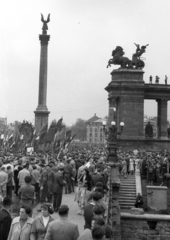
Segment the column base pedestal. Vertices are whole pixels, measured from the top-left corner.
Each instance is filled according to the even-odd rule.
[[[46,110],[48,111],[44,110],[37,110],[38,108],[38,106],[35,112],[34,110],[35,116],[35,126],[36,132],[39,132],[42,127],[46,124],[48,124],[48,118],[50,111]]]

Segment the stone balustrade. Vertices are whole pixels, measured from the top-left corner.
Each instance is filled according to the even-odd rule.
[[[158,240],[169,240],[170,238],[170,215],[149,214],[145,214],[139,215],[128,213],[122,212],[121,215],[121,240],[153,240],[151,239]]]

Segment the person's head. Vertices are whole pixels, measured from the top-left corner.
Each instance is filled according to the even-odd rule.
[[[103,195],[101,196],[104,196],[104,191],[103,187],[96,187],[95,190],[95,192],[99,192]]]
[[[101,198],[102,199],[103,196],[102,195],[100,192],[94,192],[92,198],[94,202],[98,202]]]
[[[11,209],[12,201],[10,197],[8,196],[4,197],[4,198],[2,202],[3,207],[10,210]]]
[[[24,169],[28,169],[28,165],[26,164],[24,164],[23,167]]]
[[[20,219],[22,220],[26,220],[29,216],[31,214],[31,210],[30,206],[24,205],[23,204],[20,208]]]
[[[95,225],[92,230],[92,236],[93,240],[103,240],[105,232],[104,231],[103,227],[98,225]]]
[[[94,216],[91,223],[91,229],[93,229],[95,225],[104,226],[105,224],[105,222],[103,218],[102,217],[98,217]]]
[[[59,169],[59,171],[62,175],[64,172],[64,167],[60,166]]]
[[[93,209],[93,215],[96,217],[102,217],[102,216],[104,212],[104,210],[102,206],[97,204],[96,204]]]
[[[24,182],[28,184],[31,183],[32,180],[30,176],[27,176],[23,179],[26,181]]]
[[[34,165],[32,166],[33,170],[37,169],[37,167],[38,166]]]
[[[7,171],[10,171],[11,170],[11,166],[7,166]]]
[[[96,187],[103,187],[103,183],[101,182],[97,182],[95,186]]]
[[[58,210],[58,212],[59,216],[63,217],[67,217],[68,215],[69,209],[67,205],[61,205]]]
[[[100,174],[102,172],[100,167],[98,165],[97,170],[97,172]]]
[[[108,225],[106,225],[105,228],[105,240],[107,239],[111,239],[112,236],[113,238],[113,232],[112,228]]]
[[[42,216],[46,217],[49,216],[49,215],[54,213],[54,210],[51,204],[47,203],[43,203],[41,206],[41,207]]]
[[[3,165],[1,168],[1,171],[5,171],[5,167]]]

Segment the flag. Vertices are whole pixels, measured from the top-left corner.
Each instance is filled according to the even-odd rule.
[[[39,143],[42,144],[46,141],[46,138],[47,134],[48,124],[47,123],[40,129],[39,136]]]
[[[71,137],[71,130],[69,130],[66,132],[66,136],[65,141],[66,143],[70,141]]]
[[[14,129],[13,136],[13,141],[15,145],[16,146],[17,146],[20,136],[20,134],[19,129],[17,124],[16,124]]]
[[[66,150],[73,140],[75,138],[76,134],[74,134],[71,138],[70,136],[70,140],[67,142],[66,142],[65,146],[65,150]]]
[[[76,135],[75,133],[71,138],[69,145],[71,142],[72,142]]]
[[[65,127],[62,127],[62,128],[59,133],[58,140],[60,140],[60,141],[65,139]]]
[[[59,146],[61,148],[63,145],[65,137],[65,126],[63,126],[61,130],[58,130],[54,137],[53,151],[55,152],[56,145],[57,146]]]
[[[47,136],[46,139],[47,143],[50,143],[54,141],[54,137],[58,130],[60,130],[62,128],[62,124],[63,118],[59,119],[57,123],[54,119],[52,122],[48,130]]]

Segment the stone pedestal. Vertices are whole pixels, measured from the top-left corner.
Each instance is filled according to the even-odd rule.
[[[39,81],[39,86],[38,105],[35,112],[34,110],[35,116],[35,128],[38,133],[41,128],[43,128],[41,127],[47,123],[48,123],[48,116],[50,112],[49,113],[48,109],[46,105],[47,95],[47,72],[48,54],[48,42],[50,38],[50,36],[45,34],[41,34],[43,35],[39,35],[39,37],[41,45],[40,64]]]
[[[121,134],[121,138],[135,139],[140,138],[140,139],[144,138],[143,122],[144,116],[144,91],[143,70],[136,70],[120,69],[118,70],[113,70],[111,74],[112,76],[112,80],[109,84],[105,89],[108,91],[109,97],[109,106],[114,106],[116,109],[116,116],[117,126],[119,126],[119,123],[123,121],[125,123],[125,127],[123,133]],[[109,111],[109,118],[111,113]]]
[[[167,187],[161,186],[147,186],[147,206],[153,210],[158,211],[163,210],[167,210]]]

